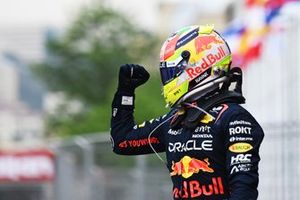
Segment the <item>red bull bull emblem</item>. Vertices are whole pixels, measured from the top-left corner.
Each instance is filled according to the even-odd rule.
[[[224,42],[216,37],[217,36],[209,35],[207,36],[202,36],[195,39],[196,53],[199,54],[200,52],[208,50],[212,48],[212,44],[223,44]]]
[[[172,169],[173,170],[170,174],[171,176],[180,175],[185,178],[189,178],[190,177],[195,173],[199,173],[200,170],[204,172],[214,173],[213,172],[215,171],[210,167],[209,166],[210,164],[207,157],[204,161],[189,157],[190,156],[184,156],[180,161],[175,163],[173,160]]]

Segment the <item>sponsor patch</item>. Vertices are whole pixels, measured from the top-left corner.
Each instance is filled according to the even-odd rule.
[[[207,179],[206,181],[210,181],[206,183],[204,183],[198,180],[185,180],[182,182],[182,186],[180,188],[174,187],[173,190],[173,195],[174,199],[211,199],[210,196],[221,195],[225,194],[222,177],[212,177],[211,180]]]
[[[213,146],[212,145],[213,141],[211,140],[198,141],[196,140],[189,140],[185,142],[181,142],[169,143],[168,150],[170,152],[180,152],[197,151],[211,151],[213,150]]]
[[[199,35],[198,31],[200,30],[198,28],[193,30],[192,31],[185,35],[177,41],[176,48],[174,49],[177,49],[186,44],[195,38]]]
[[[206,125],[202,126],[200,126],[196,127],[196,128],[194,132],[197,133],[210,133],[211,129],[211,127]]]
[[[207,70],[203,73],[203,74],[199,76],[194,80],[196,84],[197,84],[205,79],[210,75],[210,71],[212,70],[209,69]]]
[[[252,145],[248,143],[240,142],[241,143],[236,143],[231,145],[229,148],[230,151],[236,153],[242,153],[247,152],[252,149],[253,149],[253,146]]]
[[[192,138],[211,138],[212,140],[213,136],[212,134],[207,134],[203,133],[205,134],[194,134],[193,133]]]
[[[251,137],[238,137],[232,136],[234,137],[230,137],[229,141],[232,142],[246,142],[253,141],[253,138]]]
[[[247,121],[241,120],[236,120],[234,121],[229,123],[230,126],[237,125],[250,125],[251,127],[251,123]]]
[[[238,127],[230,128],[229,129],[229,134],[232,135],[242,134],[246,134],[250,135],[251,133],[252,128],[250,127],[240,126],[236,126]]]
[[[208,54],[206,57],[202,58],[200,62],[196,64],[198,64],[199,65],[192,67],[188,68],[185,70],[189,78],[189,82],[190,81],[196,78],[200,75],[211,66],[219,61],[226,56],[226,55],[223,48],[218,46],[216,54],[211,54],[213,53]]]
[[[180,135],[181,134],[183,129],[182,128],[177,130],[169,129],[168,134],[173,135]]]
[[[240,164],[244,164],[251,163],[252,154],[239,154],[235,156],[231,156],[231,166],[234,165]]]
[[[121,104],[124,105],[133,105],[133,97],[131,96],[122,96],[122,100]]]
[[[252,164],[238,164],[240,165],[233,166],[230,173],[231,174],[239,172],[246,172],[251,170],[251,168]]]

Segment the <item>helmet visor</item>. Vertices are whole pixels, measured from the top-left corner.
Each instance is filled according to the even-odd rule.
[[[175,78],[176,74],[176,67],[161,67],[160,70],[161,78],[163,86],[164,85],[170,81]]]
[[[176,77],[180,75],[184,70],[185,66],[181,61],[177,66],[167,67],[165,62],[162,62],[160,65],[160,73],[163,86],[164,85],[172,80]]]

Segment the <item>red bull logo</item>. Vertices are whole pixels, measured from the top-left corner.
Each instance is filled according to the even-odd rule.
[[[213,177],[210,183],[206,184],[204,184],[197,180],[185,181],[182,182],[182,186],[180,188],[174,187],[173,190],[173,195],[174,199],[185,199],[198,198],[211,196],[216,195],[224,196],[225,194],[223,183],[221,177]]]
[[[189,77],[189,80],[192,80],[200,75],[211,66],[223,59],[226,55],[226,54],[223,48],[218,46],[217,51],[215,54],[211,53],[202,58],[199,65],[194,67],[188,68],[187,67],[186,71]]]
[[[201,36],[195,39],[196,53],[199,54],[200,52],[208,50],[212,48],[212,44],[223,44],[224,42],[216,37],[217,36],[209,35],[207,36]]]
[[[175,163],[173,160],[172,169],[173,170],[170,174],[171,176],[180,175],[185,178],[187,178],[191,177],[194,173],[198,173],[201,171],[211,173],[215,172],[214,171],[211,167],[209,167],[210,164],[207,157],[204,161],[189,157],[190,156],[184,156],[180,161]]]

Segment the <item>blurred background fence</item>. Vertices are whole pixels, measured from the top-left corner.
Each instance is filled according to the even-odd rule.
[[[77,137],[64,143],[59,144],[54,148],[57,155],[57,176],[54,193],[57,200],[70,199],[79,200],[83,199],[92,200],[108,199],[112,200],[125,199],[123,200],[142,199],[148,200],[157,199],[170,199],[171,191],[171,182],[166,168],[152,156],[119,156],[113,153],[111,149],[111,144],[108,138],[108,134],[96,134],[94,135]]]

